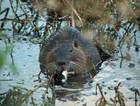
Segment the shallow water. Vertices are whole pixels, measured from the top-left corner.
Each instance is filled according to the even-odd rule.
[[[105,61],[102,65],[101,70],[91,81],[87,83],[82,85],[83,86],[79,87],[78,83],[77,86],[73,88],[66,88],[59,86],[55,87],[57,95],[56,96],[55,105],[58,106],[95,106],[96,101],[101,97],[99,92],[99,90],[97,96],[96,93],[96,84],[98,83],[102,86],[105,97],[108,100],[114,97],[115,96],[113,88],[118,85],[119,82],[121,82],[121,85],[119,89],[124,95],[125,97],[126,106],[134,106],[135,102],[134,101],[135,97],[133,89],[138,89],[140,92],[140,52],[136,53],[133,47],[132,47],[129,52],[131,55],[131,61],[124,60],[122,64],[122,68],[120,68],[120,58],[118,58],[118,60],[115,59],[111,61]],[[1,70],[0,71],[0,94],[7,91],[14,86],[18,86],[27,88],[28,89],[34,89],[35,86],[41,84],[36,80],[38,79],[37,75],[40,71],[38,60],[39,52],[39,45],[30,43],[28,42],[18,42],[14,44],[13,54],[13,58],[16,65],[17,71],[18,73],[14,74],[10,67],[9,68],[9,64],[11,64],[11,60],[10,56],[8,56],[7,65]],[[42,87],[41,86],[34,94],[34,96],[38,105],[39,106],[42,95],[45,91],[46,89]],[[3,0],[2,8],[5,8],[10,7],[10,3],[5,0]],[[9,18],[14,18],[14,16],[11,9],[8,15]],[[6,22],[8,23],[4,26],[12,30],[12,28],[11,23]],[[41,77],[45,82],[47,80],[46,79],[43,74]],[[2,47],[3,49],[3,44],[4,43],[0,42],[0,51]],[[11,30],[11,32],[7,31],[8,35],[10,36],[13,34]],[[120,30],[120,36],[122,33],[122,37],[124,32]],[[140,96],[138,99],[138,104],[140,104]],[[48,91],[50,97],[51,95],[51,90]],[[19,10],[18,14],[22,14],[23,13]],[[138,41],[140,42],[140,37],[138,37]],[[136,34],[140,36],[140,33]],[[1,18],[4,16],[2,15],[0,17]]]
[[[133,47],[131,51],[132,57],[131,61],[129,61],[123,60],[122,68],[120,68],[120,59],[115,59],[109,60],[104,62],[101,67],[101,71],[93,78],[93,80],[85,84],[84,83],[82,87],[77,86],[79,87],[70,88],[72,87],[66,88],[59,86],[55,86],[56,92],[56,97],[57,97],[55,101],[56,102],[56,106],[84,106],[82,105],[89,106],[95,106],[96,101],[100,98],[100,95],[99,90],[97,96],[96,93],[96,84],[99,83],[102,87],[105,94],[105,98],[109,101],[109,99],[114,97],[114,87],[121,81],[121,85],[119,89],[124,95],[127,106],[134,106],[134,101],[135,97],[133,89],[137,89],[140,90],[140,53],[135,53],[133,49]],[[34,81],[38,79],[37,74],[38,74],[40,70],[38,61],[39,51],[39,45],[37,45],[30,43],[25,42],[21,42],[15,44],[13,55],[14,61],[16,65],[18,74],[13,74],[9,67],[5,66],[0,72],[0,81],[1,79],[0,88],[0,93],[6,92],[11,88],[14,86],[19,86],[24,87],[29,89],[33,89],[35,85],[39,85],[40,84],[38,81]],[[34,93],[34,97],[38,100],[38,104],[41,98],[41,94],[44,93],[45,89],[44,88],[40,88]],[[41,78],[46,79],[43,74],[42,76],[41,74]],[[9,56],[8,62],[10,63],[11,59]],[[140,104],[140,96],[138,99],[138,103]]]

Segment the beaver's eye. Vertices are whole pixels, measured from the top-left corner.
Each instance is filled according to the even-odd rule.
[[[73,50],[71,49],[68,51],[73,52]]]
[[[78,47],[78,42],[76,41],[74,41],[74,47],[78,48],[76,47]]]

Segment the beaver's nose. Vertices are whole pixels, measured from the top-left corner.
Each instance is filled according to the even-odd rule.
[[[57,61],[57,64],[60,66],[65,65],[67,63],[64,61]]]

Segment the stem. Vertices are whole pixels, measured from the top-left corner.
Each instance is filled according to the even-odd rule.
[[[2,19],[6,19],[8,15],[10,8],[8,8],[4,9],[4,10],[0,12],[0,15],[4,13],[5,12],[6,12],[4,18]],[[3,21],[0,27],[1,28],[3,28],[5,23]]]

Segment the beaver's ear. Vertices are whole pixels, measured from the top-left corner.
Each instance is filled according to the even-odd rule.
[[[74,41],[74,47],[78,48],[76,47],[78,47],[78,42],[76,41]]]

